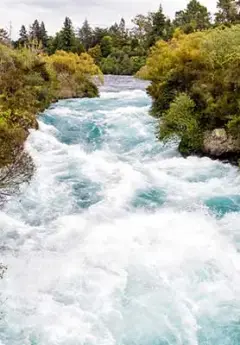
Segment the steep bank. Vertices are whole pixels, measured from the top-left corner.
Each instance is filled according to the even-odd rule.
[[[160,119],[159,137],[164,140],[177,136],[180,140],[179,151],[185,155],[198,153],[212,157],[237,162],[240,157],[240,67],[240,24],[230,27],[222,27],[202,32],[198,32],[186,35],[177,29],[172,40],[168,42],[159,41],[152,50],[145,66],[138,75],[143,78],[151,79],[151,84],[148,89],[148,93],[153,99],[152,114]]]
[[[79,55],[60,51],[49,57],[42,55],[28,49],[23,49],[15,50],[6,45],[0,44],[0,168],[12,163],[21,150],[31,128],[37,128],[37,114],[45,109],[53,102],[61,98],[82,97],[93,97],[98,95],[98,90],[91,78],[94,75],[101,75],[99,68],[95,65],[92,58],[86,53]]]

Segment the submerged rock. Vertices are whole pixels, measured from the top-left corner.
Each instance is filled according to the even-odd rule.
[[[237,161],[240,155],[240,141],[229,134],[227,132],[224,128],[219,128],[212,131],[207,131],[204,133],[203,148],[203,153],[213,158],[226,159],[231,160],[229,161],[235,160]]]

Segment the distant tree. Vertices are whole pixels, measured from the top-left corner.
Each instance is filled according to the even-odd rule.
[[[160,5],[158,12],[152,13],[152,33],[154,40],[156,40],[160,38],[164,38],[166,19],[166,18],[163,12],[162,6]]]
[[[101,48],[99,44],[93,47],[88,50],[88,54],[93,58],[96,64],[99,64],[101,60],[102,54]]]
[[[113,48],[113,44],[112,39],[110,36],[104,36],[101,41],[100,45],[103,58],[104,57],[106,57],[111,54]]]
[[[97,27],[93,30],[92,37],[92,43],[93,47],[99,44],[100,44],[101,41],[104,36],[108,36],[109,34],[108,29],[104,29],[99,27]]]
[[[22,46],[26,45],[29,39],[27,31],[25,26],[23,25],[22,24],[20,31],[19,30],[19,35],[18,46]]]
[[[48,44],[47,51],[49,55],[54,54],[57,50],[61,50],[62,48],[61,43],[61,39],[59,31],[54,37],[48,37]]]
[[[240,17],[239,12],[239,7],[240,3],[239,1],[229,0],[219,0],[217,3],[218,12],[215,15],[215,20],[216,24],[226,24],[228,23],[233,24],[239,22]]]
[[[125,36],[126,32],[126,23],[124,18],[121,18],[119,26],[119,31],[122,36]]]
[[[122,48],[123,47],[129,43],[128,40],[128,30],[126,28],[126,23],[124,18],[121,18],[120,22],[118,26],[118,30],[114,37],[115,43],[118,47]]]
[[[0,43],[7,44],[11,43],[10,42],[9,35],[7,31],[5,29],[1,28],[0,29]]]
[[[33,41],[37,41],[39,43],[41,40],[41,30],[40,25],[38,20],[36,19],[30,27],[30,40]]]
[[[149,37],[152,30],[152,17],[151,15],[145,16],[141,14],[138,14],[132,21],[134,25],[135,25],[132,31],[133,37],[137,39],[138,40],[140,45],[146,47],[147,38]]]
[[[93,38],[93,33],[92,29],[87,20],[85,20],[82,26],[79,30],[78,35],[81,42],[86,50],[88,50],[91,46],[92,48]]]
[[[117,35],[118,35],[119,31],[119,25],[115,22],[111,27],[110,25],[109,31],[109,35],[114,35],[112,36]]]
[[[40,29],[40,38],[39,36],[41,43],[42,41],[43,48],[45,48],[46,49],[48,45],[48,36],[45,26],[44,22],[41,22]]]
[[[195,32],[193,31],[208,29],[211,25],[211,18],[210,14],[205,6],[201,5],[200,1],[195,0],[191,0],[188,4],[186,9],[178,12],[176,12],[174,23],[175,28],[176,27],[180,27],[186,33]]]
[[[60,32],[58,38],[57,36],[57,41],[58,49],[61,49],[67,52],[71,52],[69,51],[75,52],[76,50],[76,38],[74,30],[71,19],[68,17],[66,17],[64,22],[62,30]]]

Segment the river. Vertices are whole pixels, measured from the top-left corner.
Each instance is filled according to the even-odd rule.
[[[148,115],[151,103],[145,91],[146,84],[128,77],[108,77],[99,99],[65,100],[55,104],[39,118],[40,130],[31,132],[25,147],[37,166],[30,185],[22,184],[20,193],[12,197],[0,212],[1,260],[9,269],[0,283],[0,345],[240,345],[240,174],[236,167],[206,158],[191,157],[184,159],[177,153],[177,143],[173,142],[164,145],[156,139],[156,120]]]

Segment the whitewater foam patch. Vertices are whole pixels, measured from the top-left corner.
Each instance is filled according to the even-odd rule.
[[[36,172],[30,184],[23,186],[21,194],[13,197],[0,214],[1,238],[2,247],[1,261],[8,266],[8,272],[0,284],[2,318],[0,322],[0,344],[5,345],[100,345],[239,345],[240,285],[240,234],[239,227],[240,213],[236,207],[240,193],[239,174],[237,168],[204,158],[191,157],[185,160],[177,152],[177,143],[172,142],[165,145],[157,140],[155,134],[155,120],[147,115],[151,102],[143,90],[129,90],[124,88],[132,82],[127,78],[120,86],[113,83],[108,91],[106,86],[99,99],[69,100],[61,101],[41,117],[39,131],[32,131],[25,147],[36,164]],[[224,212],[219,216],[216,207],[221,208],[219,201],[224,202]]]

